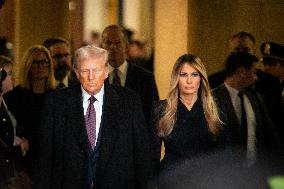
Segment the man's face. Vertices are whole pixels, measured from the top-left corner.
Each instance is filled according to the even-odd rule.
[[[78,68],[78,69],[75,70],[77,77],[81,84],[83,88],[88,94],[93,95],[94,95],[99,92],[103,85],[105,80],[108,76],[108,67],[106,66],[103,58],[93,58],[80,62]]]
[[[66,64],[71,70],[71,58],[70,49],[68,45],[64,43],[58,43],[53,45],[52,45],[49,50],[53,61],[54,67],[54,69],[55,75],[58,70],[58,68],[62,67],[62,64]]]
[[[242,89],[246,89],[251,86],[255,83],[257,79],[256,72],[256,68],[254,64],[253,65],[250,69],[240,68],[239,77],[240,79],[239,84],[240,84]]]
[[[113,29],[109,29],[103,33],[102,40],[102,47],[107,50],[109,51],[109,56],[108,60],[110,65],[116,68],[120,66],[124,62],[126,58],[127,48],[127,44],[123,36],[123,33],[119,30]]]
[[[234,38],[230,41],[230,52],[247,52],[251,54],[255,55],[256,52],[255,45],[251,39],[247,37],[246,38],[242,38],[242,39],[238,37]]]

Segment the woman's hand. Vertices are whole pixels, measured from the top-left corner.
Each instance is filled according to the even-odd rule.
[[[24,137],[20,138],[16,136],[14,140],[14,145],[16,146],[20,146],[21,148],[22,156],[25,156],[28,150],[29,150],[29,146],[28,139],[27,141]]]

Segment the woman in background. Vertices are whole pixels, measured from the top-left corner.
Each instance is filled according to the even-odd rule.
[[[31,176],[33,169],[34,161],[36,150],[36,144],[37,130],[40,120],[41,109],[43,101],[45,95],[54,90],[55,86],[55,81],[53,71],[53,66],[51,58],[48,50],[44,46],[38,45],[34,45],[26,51],[22,60],[18,65],[18,70],[16,80],[16,87],[11,91],[4,96],[5,99],[11,111],[15,116],[17,120],[21,123],[24,129],[26,137],[30,144],[30,150],[27,154],[26,161],[26,170]]]
[[[154,122],[159,139],[164,142],[165,150],[165,156],[161,162],[161,166],[159,182],[159,188],[170,188],[173,186],[171,182],[175,177],[172,172],[178,165],[186,160],[190,160],[209,153],[215,149],[217,145],[222,123],[219,117],[217,107],[210,91],[205,68],[200,59],[192,54],[185,54],[178,58],[173,68],[172,73],[169,93],[167,99],[159,102],[154,109]]]

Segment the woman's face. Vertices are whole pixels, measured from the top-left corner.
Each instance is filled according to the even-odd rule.
[[[34,54],[34,58],[31,67],[30,66],[29,76],[31,80],[38,80],[47,79],[49,77],[50,71],[50,62],[47,57],[45,53],[43,52],[37,52]]]
[[[201,77],[198,71],[189,64],[187,63],[185,63],[182,67],[180,72],[179,75],[179,83],[178,81],[179,92],[181,96],[196,95],[197,95],[199,87],[200,87]]]
[[[2,83],[2,89],[3,93],[5,93],[13,89],[14,81],[13,76],[12,78],[13,71],[12,73],[13,66],[12,64],[8,64],[3,67],[3,68],[7,73],[7,75],[5,79]]]

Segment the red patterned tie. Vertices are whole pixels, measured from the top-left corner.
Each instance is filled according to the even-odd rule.
[[[90,102],[85,116],[85,121],[88,137],[89,140],[93,150],[96,145],[96,112],[94,107],[94,103],[96,100],[97,99],[93,96],[92,95],[89,99]]]

